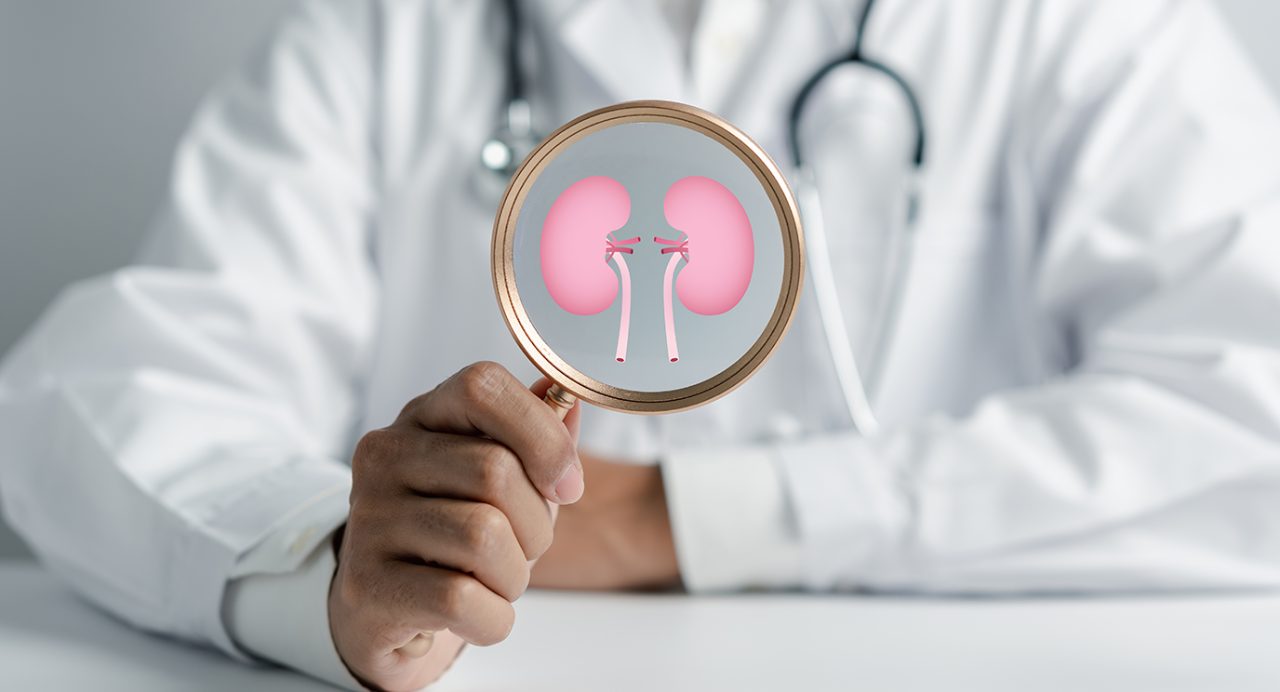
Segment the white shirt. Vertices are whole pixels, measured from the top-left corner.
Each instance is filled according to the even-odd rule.
[[[850,432],[809,299],[775,357],[742,389],[704,409],[655,419],[588,410],[582,445],[599,453],[662,463],[683,579],[693,591],[763,587],[988,593],[1276,587],[1280,582],[1280,279],[1280,160],[1280,113],[1206,1],[883,0],[872,19],[866,50],[904,72],[924,103],[931,145],[910,276],[874,404],[885,431],[867,440]],[[48,566],[87,596],[140,627],[265,657],[347,684],[323,626],[330,556],[322,546],[346,515],[350,449],[362,431],[386,425],[407,400],[473,360],[494,359],[533,379],[494,307],[486,260],[495,199],[482,193],[476,157],[502,106],[500,17],[491,3],[314,2],[301,2],[247,67],[210,96],[175,160],[173,187],[150,244],[133,267],[69,288],[0,368],[0,491],[8,518]],[[770,2],[735,67],[711,67],[713,24],[699,22],[686,65],[657,6],[613,0],[543,0],[529,14],[543,51],[530,78],[536,122],[543,131],[610,101],[655,97],[694,102],[733,120],[785,166],[785,113],[796,88],[820,63],[849,48],[858,0]],[[905,157],[902,102],[884,85],[840,76],[806,118],[851,329],[871,296],[861,288],[883,260],[873,185]]]

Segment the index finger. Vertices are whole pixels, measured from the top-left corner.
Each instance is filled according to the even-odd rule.
[[[562,504],[574,503],[583,492],[582,467],[569,429],[542,400],[498,363],[480,362],[465,367],[433,390],[411,401],[400,416],[431,431],[461,434],[483,434],[511,449],[521,461],[527,476],[540,493],[550,501]]]

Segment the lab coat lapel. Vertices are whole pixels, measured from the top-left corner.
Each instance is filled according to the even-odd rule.
[[[687,76],[680,63],[680,51],[670,28],[652,2],[637,0],[582,0],[563,4],[553,21],[552,32],[587,73],[593,76],[611,97],[619,101],[656,98],[687,101],[689,93]]]
[[[765,27],[756,38],[754,48],[744,60],[732,91],[724,103],[715,105],[724,116],[758,139],[775,140],[761,143],[771,149],[782,144],[777,124],[786,122],[786,111],[799,88],[817,67],[834,56],[837,49],[850,41],[854,9],[847,0],[775,0],[771,5]],[[769,151],[777,157],[781,150]]]

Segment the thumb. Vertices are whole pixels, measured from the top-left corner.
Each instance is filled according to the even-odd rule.
[[[571,503],[580,497],[585,486],[585,479],[583,466],[579,463],[567,471],[556,484],[555,493],[557,497],[572,497]],[[576,450],[579,439],[582,406],[579,402],[575,402],[563,419],[563,423],[570,435],[573,444]],[[554,382],[543,376],[530,387],[530,391],[539,398],[543,398]],[[560,501],[555,500],[552,504]],[[562,489],[561,484],[565,484]]]
[[[580,426],[581,422],[581,404],[576,402],[566,415],[563,421],[573,440],[576,446],[579,439]],[[545,377],[541,377],[530,388],[531,392],[540,398],[545,397],[547,391],[553,385],[552,381]]]

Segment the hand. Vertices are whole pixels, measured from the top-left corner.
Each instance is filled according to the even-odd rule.
[[[679,585],[679,572],[661,474],[658,467],[613,463],[581,454],[584,469],[592,478],[592,491],[575,505],[563,507],[557,521],[555,542],[533,569],[532,585],[539,588],[602,589],[664,588]]]
[[[354,454],[350,515],[338,548],[338,563],[328,598],[331,634],[342,660],[363,684],[378,689],[417,689],[440,677],[466,642],[485,646],[504,640],[513,626],[512,602],[527,589],[532,562],[552,543],[554,504],[575,502],[583,492],[582,467],[575,450],[579,412],[575,406],[563,423],[541,399],[549,383],[542,381],[531,392],[497,363],[471,364],[430,392],[410,401],[393,425],[364,435]]]

